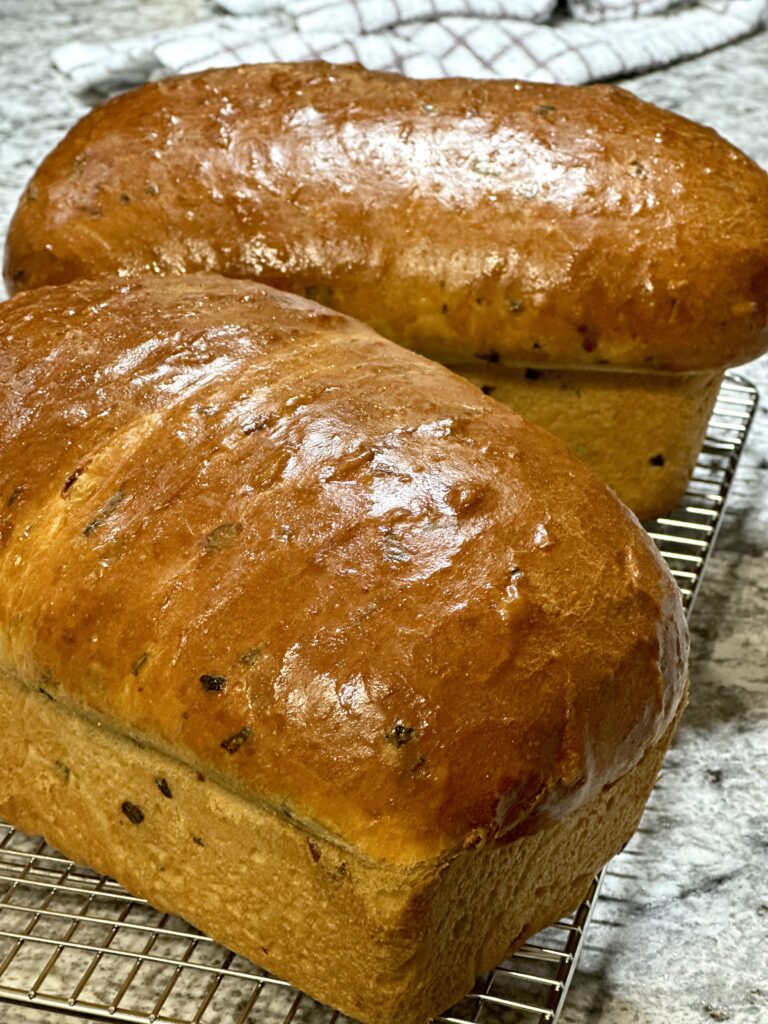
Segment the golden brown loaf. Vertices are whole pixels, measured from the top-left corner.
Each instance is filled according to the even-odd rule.
[[[649,538],[622,505],[561,444],[435,363],[403,350],[346,317],[259,284],[197,275],[121,282],[109,278],[24,293],[0,309],[0,735],[0,813],[190,919],[242,952],[365,1020],[408,1024],[440,1011],[506,948],[578,901],[593,871],[631,835],[684,699],[687,640],[678,591]],[[314,933],[313,913],[328,926]]]
[[[367,322],[385,335],[448,364],[476,358],[522,366],[582,366],[684,371],[719,368],[748,360],[765,349],[768,312],[768,175],[710,130],[661,110],[614,86],[567,87],[510,81],[417,81],[349,66],[304,63],[219,69],[154,83],[120,96],[85,117],[44,161],[21,200],[8,240],[6,274],[12,289],[30,288],[113,270],[123,273],[212,270],[302,293]]]

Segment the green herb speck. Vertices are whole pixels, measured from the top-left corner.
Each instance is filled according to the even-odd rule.
[[[93,519],[86,526],[83,530],[83,534],[87,537],[89,536],[102,526],[123,501],[125,496],[122,491],[117,491],[106,503]]]
[[[20,497],[24,491],[24,487],[20,485],[15,487],[11,493],[8,499],[6,504],[8,508],[11,508]]]
[[[168,799],[172,799],[172,792],[168,782],[164,777],[157,777],[155,780],[157,786],[162,795]]]
[[[245,726],[237,732],[221,742],[220,746],[229,753],[233,754],[239,750],[251,735],[253,730],[250,726]]]
[[[85,468],[84,466],[79,466],[71,473],[65,481],[61,492],[62,496],[65,495],[76,481],[82,474]]]
[[[391,564],[406,564],[412,561],[412,557],[405,544],[404,539],[395,528],[389,527],[381,528],[383,539],[382,548],[384,559]]]
[[[204,546],[207,551],[220,551],[229,548],[234,542],[243,529],[242,524],[238,522],[232,522],[219,525],[207,534],[204,541]]]
[[[149,659],[149,653],[144,651],[134,663],[131,670],[133,676],[137,677],[145,666]]]
[[[121,806],[121,811],[133,824],[138,825],[142,823],[145,817],[143,812],[140,807],[128,801],[124,801]]]
[[[237,659],[239,663],[249,666],[253,665],[262,655],[261,647],[255,646],[239,655]]]
[[[399,749],[412,740],[415,730],[413,727],[406,726],[402,721],[398,721],[386,735],[385,739]]]
[[[200,681],[205,692],[221,692],[226,688],[227,680],[226,676],[218,675],[204,674],[200,676]]]
[[[243,434],[252,434],[266,429],[268,424],[267,417],[262,415],[263,416],[258,416],[242,425]]]

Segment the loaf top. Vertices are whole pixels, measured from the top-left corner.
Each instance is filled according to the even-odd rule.
[[[670,371],[718,368],[749,360],[768,345],[768,174],[712,131],[654,107],[613,86],[568,87],[511,81],[417,80],[347,66],[304,63],[219,69],[145,85],[88,114],[45,160],[24,194],[10,230],[5,261],[9,287],[19,290],[115,270],[122,273],[212,270],[234,277],[248,277],[313,298],[362,320],[401,344],[450,364],[485,359],[520,366],[588,366]]]
[[[375,858],[407,864],[540,827],[581,804],[626,772],[665,731],[680,706],[688,642],[678,591],[649,538],[619,501],[553,437],[500,406],[460,377],[305,299],[252,283],[192,275],[168,278],[102,279],[25,293],[0,306],[0,670],[107,728],[165,752],[242,795]]]

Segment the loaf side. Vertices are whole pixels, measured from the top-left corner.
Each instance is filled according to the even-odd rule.
[[[722,380],[723,372],[705,371],[689,374],[643,374],[638,372],[578,370],[522,369],[492,364],[462,364],[450,368],[470,380],[495,399],[564,440],[570,450],[622,499],[642,521],[670,512],[683,499],[698,458]]]
[[[531,934],[576,908],[599,868],[620,848],[634,831],[670,737],[671,729],[628,774],[575,812],[549,827],[506,844],[464,851],[447,866],[435,862],[406,867],[374,862],[306,831],[301,824],[252,805],[181,763],[85,719],[0,673],[0,815],[35,835],[39,833],[77,862],[96,867],[160,909],[183,916],[206,933],[272,973],[365,1024],[423,1024],[469,992],[477,975],[492,967]]]

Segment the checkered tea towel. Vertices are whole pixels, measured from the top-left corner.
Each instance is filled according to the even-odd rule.
[[[337,63],[357,61],[373,70],[395,70],[417,77],[457,76],[523,78],[570,84],[624,76],[669,64],[713,49],[759,29],[768,14],[768,0],[568,0],[558,6],[557,0],[282,0],[218,0],[217,11],[195,24],[104,43],[73,42],[54,50],[53,61],[78,89],[104,94],[165,75],[244,63],[322,59]]]

